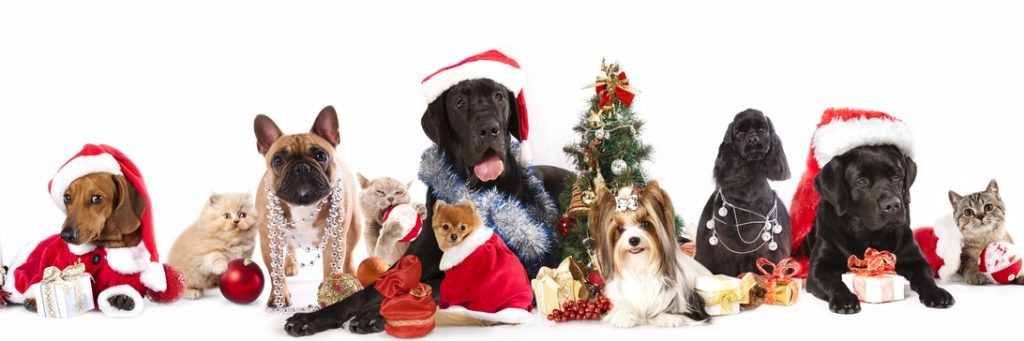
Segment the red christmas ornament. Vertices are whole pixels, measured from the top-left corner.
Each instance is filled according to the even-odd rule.
[[[168,304],[173,303],[180,299],[183,295],[186,287],[184,274],[177,268],[167,264],[163,264],[167,286],[163,292],[156,292],[149,290],[147,292],[148,297],[154,302],[164,304]]]
[[[262,270],[256,263],[249,260],[236,259],[228,263],[228,270],[220,277],[220,288],[221,292],[225,298],[234,303],[241,304],[248,304],[253,302],[258,299],[264,288],[264,275]]]
[[[562,217],[557,224],[557,231],[562,237],[566,237],[569,233],[572,227],[576,226],[576,220],[571,217]]]

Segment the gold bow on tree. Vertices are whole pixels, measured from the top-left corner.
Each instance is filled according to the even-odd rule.
[[[607,115],[612,116],[610,105],[614,99],[618,99],[624,106],[629,107],[638,91],[638,90],[630,86],[628,78],[625,73],[619,70],[619,65],[615,63],[607,64],[605,60],[602,60],[602,70],[606,75],[598,77],[596,82],[588,87],[594,87],[600,98],[598,106],[599,110],[605,110]]]

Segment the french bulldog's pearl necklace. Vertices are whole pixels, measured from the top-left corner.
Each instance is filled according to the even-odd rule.
[[[778,245],[774,238],[782,232],[782,227],[778,221],[778,198],[775,202],[769,212],[763,215],[759,213],[736,206],[728,202],[723,193],[719,190],[716,197],[716,202],[720,201],[723,204],[706,224],[706,228],[712,231],[712,234],[708,241],[711,246],[716,246],[720,245],[730,252],[737,254],[749,254],[757,251],[767,246],[770,251],[774,251],[778,249]],[[738,251],[733,249],[721,241],[718,236],[717,223],[729,224],[722,219],[728,216],[731,207],[734,224],[736,228],[736,234],[740,241],[753,249],[742,251]],[[744,239],[741,228],[752,225],[759,227],[761,230],[759,237],[749,241]],[[761,219],[757,219],[741,223],[736,212],[738,211],[745,212]],[[759,242],[761,243],[754,248],[754,245]]]
[[[267,197],[267,210],[268,234],[271,260],[270,273],[273,288],[271,293],[274,307],[268,307],[266,311],[274,313],[291,313],[316,311],[320,307],[311,304],[303,308],[297,308],[285,307],[283,300],[284,294],[279,288],[285,279],[285,270],[286,256],[290,256],[302,267],[311,266],[322,257],[323,250],[329,241],[332,247],[331,260],[331,268],[334,273],[342,273],[341,265],[338,260],[339,256],[344,254],[344,233],[342,225],[344,209],[344,203],[342,183],[340,177],[328,197],[318,203],[315,209],[306,217],[301,217],[299,221],[285,219],[279,200],[270,189],[269,185],[265,185],[264,190]],[[310,220],[314,220],[328,199],[331,203],[327,219],[327,225],[324,229],[320,243],[315,246],[296,245],[296,237],[290,228]],[[316,251],[316,259],[306,263],[298,263],[294,254],[289,253],[289,245],[300,247],[307,253]]]

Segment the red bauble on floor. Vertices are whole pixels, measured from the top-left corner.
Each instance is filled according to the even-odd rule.
[[[258,299],[264,288],[264,274],[260,267],[254,262],[248,260],[239,259],[229,262],[228,269],[221,277],[219,285],[221,292],[225,298],[234,303],[241,304],[248,304],[253,302]]]

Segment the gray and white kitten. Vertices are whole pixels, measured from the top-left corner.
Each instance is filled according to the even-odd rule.
[[[953,191],[949,191],[949,198],[954,211],[953,218],[963,237],[960,267],[957,272],[968,284],[978,285],[988,283],[988,278],[979,270],[979,258],[982,251],[986,246],[994,242],[1002,242],[1013,243],[1005,227],[1005,205],[999,193],[998,185],[995,180],[991,180],[986,190],[965,196],[961,196]],[[1022,280],[1018,279],[1017,284],[1024,284]]]
[[[411,203],[411,198],[408,190],[412,183],[403,183],[393,178],[385,177],[369,180],[360,174],[356,174],[362,191],[359,196],[359,205],[365,221],[363,232],[363,238],[369,255],[381,258],[393,265],[405,252],[409,244],[397,242],[404,237],[404,232],[401,226],[395,221],[383,222],[383,216],[390,207],[403,204],[411,204],[422,217],[426,215],[426,210],[423,203]]]

